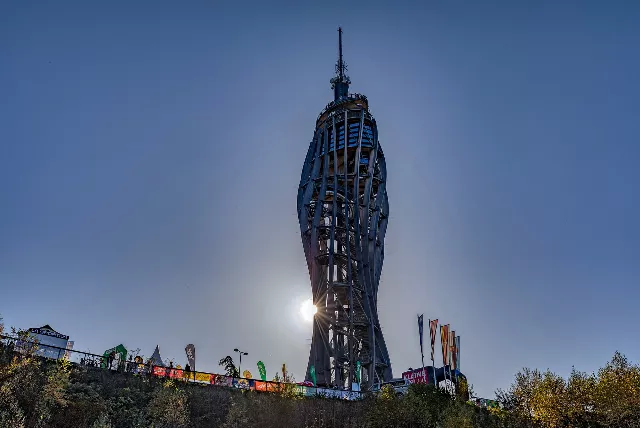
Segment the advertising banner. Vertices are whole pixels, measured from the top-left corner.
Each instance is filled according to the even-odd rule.
[[[267,382],[266,388],[267,392],[280,392],[280,383],[274,382]]]
[[[411,383],[426,383],[430,383],[431,379],[429,372],[429,367],[425,367],[424,370],[421,368],[409,371],[402,373],[402,378],[406,379]],[[431,374],[433,374],[433,370],[431,367]]]
[[[185,351],[190,369],[195,372],[195,366],[196,360],[195,362],[196,356],[195,351],[195,347],[193,344],[189,344],[185,347]]]
[[[196,372],[191,372],[183,371],[183,376],[185,380],[192,380],[196,382],[205,383],[212,383],[211,378],[216,375],[213,375],[208,373]]]
[[[54,330],[49,326],[47,326],[49,325],[38,328],[31,328],[30,327],[29,332],[35,335],[47,336],[53,338],[62,339],[66,341],[69,339],[69,336],[59,333]]]
[[[170,368],[166,367],[154,366],[152,370],[153,370],[153,375],[160,377],[166,377],[174,379],[179,379],[183,377],[183,370],[179,369]]]
[[[253,383],[253,380],[241,378],[233,378],[233,387],[240,389],[252,389],[251,387]]]
[[[229,387],[233,386],[233,378],[227,376],[221,375],[212,375],[212,384],[219,386],[224,386]]]
[[[266,381],[266,368],[263,362],[262,361],[258,361],[257,364],[258,370],[262,381]]]

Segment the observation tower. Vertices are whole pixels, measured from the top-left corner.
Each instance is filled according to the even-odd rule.
[[[335,98],[321,112],[316,121],[315,131],[303,165],[297,200],[297,209],[303,246],[308,267],[314,304],[317,309],[313,324],[313,334],[306,379],[313,382],[314,376],[318,386],[349,387],[358,382],[365,390],[375,383],[392,379],[391,363],[378,318],[377,307],[377,296],[384,255],[384,242],[389,212],[389,207],[386,189],[386,165],[382,149],[379,144],[376,122],[369,110],[368,101],[364,95],[348,93],[350,83],[342,52],[342,32],[339,28],[339,52],[335,76],[330,80]]]

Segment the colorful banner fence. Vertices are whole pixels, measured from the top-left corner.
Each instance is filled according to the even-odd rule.
[[[226,387],[263,392],[270,392],[277,393],[282,391],[286,384],[278,382],[273,382],[241,378],[235,378],[227,376],[200,372],[193,372],[180,369],[156,366],[152,366],[152,374],[157,377],[162,377],[174,379],[180,379],[184,381],[201,383],[216,386]],[[301,396],[320,396],[328,398],[332,398],[348,400],[356,400],[362,397],[358,391],[345,391],[341,390],[306,386],[293,383],[296,393]]]

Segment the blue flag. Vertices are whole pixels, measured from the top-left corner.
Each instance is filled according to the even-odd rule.
[[[418,324],[419,330],[420,344],[422,359],[423,357],[423,314],[418,316]]]

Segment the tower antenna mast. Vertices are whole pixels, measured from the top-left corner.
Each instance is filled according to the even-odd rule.
[[[340,27],[338,28],[339,36],[339,54],[338,61],[336,65],[336,75],[331,79],[332,89],[334,89],[334,95],[336,101],[348,95],[349,85],[351,83],[349,78],[346,74],[347,66],[343,59],[342,38],[342,28]]]
[[[338,30],[339,34],[339,58],[338,67],[339,77],[341,81],[344,77],[344,65],[343,61],[342,40],[342,29],[340,26]]]

